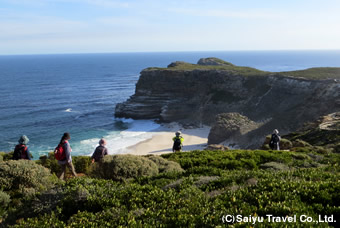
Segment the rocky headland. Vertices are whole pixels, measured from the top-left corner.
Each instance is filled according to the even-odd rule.
[[[240,67],[216,58],[199,59],[197,65],[184,62],[173,62],[166,68],[148,68],[142,71],[134,94],[127,101],[116,106],[115,116],[136,119],[156,119],[161,122],[178,122],[185,125],[199,126],[203,124],[212,126],[209,138],[209,143],[227,143],[236,144],[242,148],[258,148],[262,143],[265,136],[271,133],[274,128],[279,129],[281,134],[292,132],[302,127],[304,123],[316,120],[320,117],[340,110],[340,68],[313,68],[305,70],[278,73],[262,71],[248,67]]]

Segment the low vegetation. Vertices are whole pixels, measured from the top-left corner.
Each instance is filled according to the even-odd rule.
[[[11,161],[0,162],[0,188],[1,190],[9,193],[13,196],[22,196],[33,195],[49,187],[52,181],[52,177],[50,172],[48,169],[36,164],[36,163],[26,160],[9,160]]]
[[[106,156],[101,163],[95,164],[90,174],[95,177],[107,179],[117,180],[121,181],[125,179],[134,178],[141,176],[150,176],[159,174],[158,168],[156,164],[150,160],[144,157],[140,157],[131,155],[118,155],[114,156]]]
[[[155,70],[178,71],[206,70],[221,70],[228,71],[233,74],[237,75],[250,76],[268,76],[274,73],[272,72],[262,71],[254,68],[248,67],[236,66],[230,63],[217,58],[210,58],[213,63],[210,66],[209,62],[207,65],[195,64],[180,61],[172,63],[167,68],[151,67],[144,70],[146,71]],[[293,77],[304,78],[313,80],[336,79],[340,79],[340,68],[336,67],[321,67],[317,68],[311,68],[303,70],[282,72],[275,73],[275,75],[288,76]]]
[[[37,161],[0,161],[2,170],[13,170],[0,173],[3,179],[0,190],[0,221],[3,226],[16,227],[163,227],[223,227],[233,223],[223,223],[222,215],[264,216],[271,214],[278,217],[307,215],[315,219],[325,215],[329,216],[340,217],[340,197],[339,168],[340,154],[331,152],[323,153],[304,147],[300,147],[306,149],[293,151],[238,150],[224,151],[196,151],[185,153],[172,153],[161,156],[135,156],[129,155],[107,156],[102,163],[91,164],[86,157],[74,158],[76,168],[83,170],[86,176],[70,179],[65,182],[57,180],[43,165],[55,170],[53,157],[47,157]],[[316,224],[312,223],[271,223],[266,220],[262,223],[256,223],[256,227],[280,227],[284,226],[295,227],[323,227],[336,226],[330,222]],[[250,227],[252,223],[238,222],[232,225],[238,227]],[[34,175],[23,176],[21,171],[29,168]],[[24,188],[32,188],[31,194],[22,194]]]
[[[232,74],[236,75],[249,76],[265,76],[270,74],[270,72],[263,71],[253,68],[249,67],[245,67],[230,65],[200,65],[183,62],[180,63],[173,67],[163,68],[156,67],[152,67],[145,69],[145,71],[156,70],[177,71],[182,71],[203,70],[220,70],[227,71]]]
[[[311,68],[303,70],[294,71],[284,72],[280,72],[281,74],[289,76],[306,78],[311,79],[340,79],[340,68],[336,67],[320,67],[318,68]]]

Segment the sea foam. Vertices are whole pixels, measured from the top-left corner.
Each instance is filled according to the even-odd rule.
[[[122,119],[118,119],[118,121],[121,121],[125,124],[127,124],[128,129],[121,131],[115,131],[107,132],[107,135],[102,135],[107,141],[106,147],[108,148],[109,154],[121,154],[127,152],[127,148],[152,137],[160,129],[160,125],[151,120],[142,120]],[[74,155],[92,155],[92,154],[97,146],[100,138],[98,137],[83,140],[73,145],[74,151]]]

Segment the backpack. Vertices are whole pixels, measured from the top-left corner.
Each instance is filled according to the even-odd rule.
[[[93,154],[92,158],[95,159],[96,162],[101,160],[107,153],[106,148],[102,146],[98,146],[95,150],[94,154]]]
[[[275,149],[275,147],[279,142],[280,140],[278,135],[274,134],[272,134],[271,141],[270,139],[269,145],[271,149]]]
[[[16,145],[13,155],[13,159],[15,160],[24,159],[28,159],[27,148],[28,147],[22,144],[17,144],[19,145]]]
[[[276,144],[280,141],[279,136],[275,134],[273,134],[272,137],[272,141]]]
[[[54,153],[54,155],[56,159],[56,160],[61,161],[66,159],[66,155],[63,147],[65,143],[63,144],[57,144],[59,145],[55,148]]]
[[[181,150],[182,146],[181,139],[181,137],[176,137],[174,141],[173,148],[173,150]]]

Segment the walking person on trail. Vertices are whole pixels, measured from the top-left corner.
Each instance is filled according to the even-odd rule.
[[[55,156],[58,161],[58,163],[61,167],[61,173],[59,177],[59,179],[62,179],[63,181],[66,171],[66,167],[68,167],[74,177],[78,176],[77,175],[75,171],[75,169],[72,163],[71,150],[72,152],[72,150],[68,141],[68,140],[72,139],[71,138],[69,133],[64,133],[61,139],[59,144],[55,150]]]
[[[14,151],[12,160],[16,160],[22,159],[31,160],[31,154],[27,146],[29,139],[26,135],[23,135],[19,138],[18,143],[20,143],[16,145]]]
[[[184,138],[181,136],[181,132],[179,131],[178,131],[174,134],[177,136],[173,137],[174,144],[173,142],[173,152],[181,152],[183,145]]]
[[[107,143],[105,139],[101,138],[99,142],[99,146],[97,147],[96,148],[91,158],[92,158],[92,163],[97,162],[101,162],[104,157],[104,156],[108,154],[108,151],[106,147],[105,147]]]
[[[279,132],[276,128],[273,132],[273,133],[271,137],[271,141],[270,139],[269,145],[272,150],[280,150],[279,144],[281,139],[280,134],[279,136]]]

